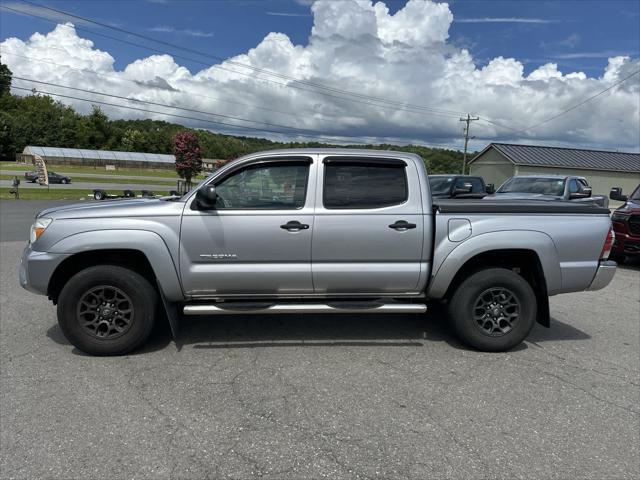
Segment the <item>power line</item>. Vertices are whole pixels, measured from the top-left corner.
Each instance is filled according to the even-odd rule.
[[[41,93],[47,95],[86,102],[92,104],[96,104],[137,111],[157,114],[165,116],[198,121],[212,124],[228,126],[235,128],[240,129],[279,134],[288,134],[286,132],[234,124],[178,114],[146,109],[96,100],[40,90],[33,88],[29,88],[12,85],[12,89],[33,93]],[[336,143],[344,143],[356,145],[365,145],[370,144],[370,140],[365,140],[365,137],[361,137],[356,141],[354,136],[354,140],[350,140],[343,136],[317,135],[301,135],[301,137],[310,137],[323,139],[329,142]],[[423,143],[421,146],[432,148],[442,149],[448,147],[454,150],[459,150],[459,146],[442,144],[440,145],[431,145]],[[291,144],[296,142],[287,142]]]
[[[298,79],[287,75],[233,61],[217,56],[202,52],[110,25],[50,7],[31,2],[26,0],[22,0],[24,3],[80,20],[105,28],[146,40],[212,59],[274,77],[289,80],[294,83],[284,83],[266,79],[260,79],[267,82],[311,92],[343,100],[384,108],[389,108],[416,113],[427,112],[433,115],[450,116],[458,116],[461,112],[420,105],[416,105],[358,93]],[[87,31],[93,34],[157,52],[167,54],[209,67],[216,68],[255,79],[255,76],[250,73],[234,70],[218,65],[214,65],[195,59],[157,49],[149,46],[127,41],[123,39],[88,30],[81,27],[74,27],[79,30]],[[27,15],[53,23],[58,23],[48,18],[9,7],[5,5],[0,6],[16,13]],[[300,85],[321,89],[327,91],[319,91],[301,87]],[[334,95],[329,92],[352,96],[356,98],[350,98],[338,95]],[[370,101],[359,101],[358,98]]]
[[[281,135],[289,133],[270,129],[253,127],[210,120],[202,118],[183,115],[135,107],[79,97],[30,88],[12,86],[12,89],[44,94],[57,97],[87,102],[92,104],[96,104],[126,109],[178,118],[198,121],[213,124],[226,126],[240,129],[279,134]],[[312,135],[308,134],[301,137],[309,137],[326,139],[330,139],[335,142],[342,143],[351,143],[358,144],[363,143],[349,140],[338,140],[343,137],[333,137],[325,135]]]
[[[575,109],[600,96],[616,87],[640,72],[640,70],[636,70],[636,71],[625,77],[612,85],[601,91],[570,107],[555,115],[526,128],[525,130],[531,130],[551,121]]]
[[[284,128],[293,132],[310,133],[320,133],[316,130],[312,130],[265,122],[246,119],[238,117],[204,111],[183,107],[133,98],[91,90],[74,87],[17,76],[13,76],[14,79],[50,86],[68,89],[81,92],[86,93],[110,97],[133,102],[182,110],[195,113],[219,117],[239,121],[251,123],[255,123],[278,128]],[[290,132],[281,132],[285,134]]]
[[[304,85],[310,86],[337,93],[347,94],[365,99],[378,101],[393,105],[402,105],[414,108],[436,111],[458,115],[462,112],[453,111],[427,106],[410,104],[373,96],[363,94],[356,92],[341,89],[306,80],[301,80],[294,77],[267,69],[230,60],[226,58],[168,42],[157,38],[134,32],[88,18],[26,0],[21,2],[80,20],[91,23],[98,26],[134,36],[149,41],[194,54],[220,61],[239,67],[248,69],[278,78],[285,79]]]
[[[8,55],[36,62],[44,63],[84,73],[91,74],[98,77],[102,77],[120,82],[129,82],[141,87],[151,88],[155,89],[168,91],[168,89],[148,84],[143,81],[126,78],[119,76],[106,74],[92,70],[84,69],[71,66],[50,61],[50,60],[31,57],[17,54],[10,52],[2,52],[2,55]],[[254,104],[244,103],[198,93],[189,92],[175,88],[175,86],[168,84],[174,93],[179,93],[193,97],[201,98],[258,109],[293,117],[298,121],[302,121],[299,117],[291,113]],[[54,47],[48,47],[48,49],[61,51],[67,53],[65,50]]]

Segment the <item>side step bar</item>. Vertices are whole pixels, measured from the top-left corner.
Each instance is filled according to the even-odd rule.
[[[224,308],[214,305],[205,305],[201,304],[184,306],[184,315],[220,315],[243,314],[270,314],[289,313],[293,314],[312,313],[424,313],[428,310],[426,304],[415,304],[391,303],[389,304],[372,304],[369,306],[351,306],[347,304],[343,306],[336,304],[331,305],[327,304],[277,304],[266,306],[259,308],[235,308],[237,307]]]

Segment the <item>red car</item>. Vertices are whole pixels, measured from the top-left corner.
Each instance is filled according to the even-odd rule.
[[[621,188],[617,187],[612,188],[609,196],[613,200],[626,202],[612,213],[612,222],[615,233],[615,240],[610,257],[619,262],[624,261],[625,257],[633,257],[640,258],[640,184],[629,197],[622,194]]]

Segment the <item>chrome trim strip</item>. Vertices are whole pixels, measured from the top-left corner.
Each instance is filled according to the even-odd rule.
[[[413,298],[411,299],[426,298],[425,292],[386,293],[379,293],[316,293],[302,294],[298,293],[290,294],[253,294],[247,293],[211,295],[213,294],[192,294],[188,295],[189,299],[196,300],[210,300],[239,299],[253,299],[257,298],[264,299],[297,299],[301,300],[308,299],[330,299],[373,298]]]

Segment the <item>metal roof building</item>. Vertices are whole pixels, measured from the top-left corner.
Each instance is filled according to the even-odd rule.
[[[34,155],[40,155],[48,164],[61,165],[81,165],[100,166],[113,165],[118,167],[157,168],[173,168],[175,164],[175,158],[173,155],[150,153],[80,149],[34,146],[27,146],[19,156],[21,161],[31,162]]]
[[[624,192],[631,192],[640,182],[640,154],[633,153],[541,146],[523,145],[500,143],[491,143],[469,162],[470,174],[483,176],[485,181],[498,186],[511,176],[518,175],[575,175],[585,177],[593,189],[593,193],[599,195],[608,195],[612,186],[621,186]]]

